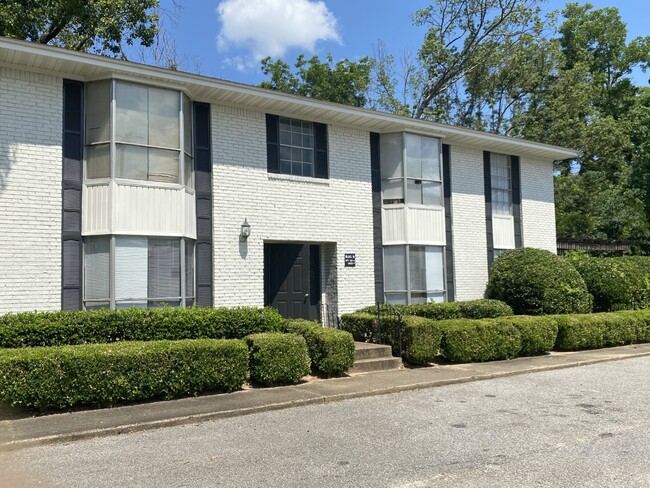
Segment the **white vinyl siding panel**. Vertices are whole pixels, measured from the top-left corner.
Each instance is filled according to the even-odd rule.
[[[407,243],[444,246],[446,242],[444,208],[422,206],[414,207],[396,206],[398,207],[383,207],[382,212],[382,241],[384,245],[402,244]]]
[[[94,185],[85,187],[83,193],[82,216],[82,235],[114,234],[163,236],[196,238],[196,215],[194,194],[188,192],[181,186],[159,187],[131,184],[119,184],[112,182],[107,185]]]
[[[494,249],[515,249],[514,217],[509,215],[492,215],[493,233],[493,245]]]

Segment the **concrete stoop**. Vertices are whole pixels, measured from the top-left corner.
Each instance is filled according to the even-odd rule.
[[[393,357],[390,346],[357,342],[355,342],[355,363],[348,373],[354,374],[397,369],[402,368],[402,362],[401,358]]]

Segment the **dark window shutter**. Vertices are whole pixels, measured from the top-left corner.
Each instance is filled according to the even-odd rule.
[[[375,265],[374,269],[375,287],[375,301],[379,303],[384,303],[383,261],[382,225],[381,214],[381,186],[380,163],[380,134],[376,133],[370,133],[370,150],[371,172],[371,179],[373,210],[373,225],[374,259]]]
[[[62,179],[62,250],[61,261],[62,265],[61,292],[61,308],[65,310],[78,310],[82,308],[82,268],[83,264],[81,226],[81,202],[83,147],[84,95],[84,84],[80,82],[71,80],[63,80],[63,133],[62,154],[63,158]]]
[[[194,102],[193,106],[194,122],[194,136],[195,172],[197,232],[197,237],[195,249],[195,268],[196,278],[195,303],[200,306],[212,307],[213,301],[213,288],[212,217],[212,160],[211,153],[210,104]]]
[[[273,173],[279,173],[279,117],[275,115],[266,114],[266,124],[267,146],[267,171]]]
[[[450,146],[443,143],[442,148],[443,176],[443,188],[446,235],[445,258],[446,286],[446,295],[447,301],[455,301],[455,296],[454,262],[453,259],[453,242],[451,202],[452,195],[451,182],[451,159]]]
[[[518,156],[511,156],[511,170],[512,192],[513,215],[514,221],[514,227],[515,247],[517,248],[522,247],[523,243],[522,236],[521,205],[521,194],[520,171],[520,160]]]
[[[491,173],[490,154],[487,150],[483,152],[484,186],[485,205],[486,225],[487,249],[488,273],[490,269],[494,258],[493,230],[492,219],[491,185]]]
[[[320,178],[328,178],[328,166],[327,143],[327,127],[325,124],[317,123],[313,123],[314,131],[315,167],[315,177]]]

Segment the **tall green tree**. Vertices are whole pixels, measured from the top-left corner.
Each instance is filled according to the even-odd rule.
[[[153,43],[157,30],[159,0],[1,0],[0,5],[0,35],[45,44],[53,45],[72,50],[90,52],[124,58],[123,47],[137,42],[147,47]]]
[[[264,58],[261,62],[261,70],[270,79],[261,83],[261,87],[344,104],[362,107],[368,103],[369,90],[371,81],[370,77],[373,61],[370,57],[365,57],[356,62],[345,59],[335,62],[329,53],[325,61],[321,61],[319,57],[315,55],[308,59],[303,55],[298,56],[293,69],[281,59]]]
[[[650,37],[626,41],[627,29],[616,8],[595,9],[591,4],[568,3],[562,13],[564,20],[558,29],[557,40],[560,52],[547,89],[538,92],[518,121],[520,134],[531,139],[578,149],[581,155],[575,160],[559,162],[556,168],[562,173],[556,180],[557,233],[561,236],[648,240],[649,234],[650,201],[646,187],[638,182],[650,180],[647,175],[650,165],[645,164],[644,127],[647,113],[640,103],[639,91],[629,77],[635,67],[647,68],[650,57]]]
[[[462,97],[463,89],[459,85],[476,71],[487,65],[496,66],[498,57],[502,59],[507,52],[507,46],[522,45],[524,37],[538,36],[541,29],[537,2],[530,0],[435,0],[430,7],[416,11],[413,24],[428,28],[418,54],[418,60],[422,71],[420,95],[414,108],[414,117],[444,120],[454,111],[455,106]]]

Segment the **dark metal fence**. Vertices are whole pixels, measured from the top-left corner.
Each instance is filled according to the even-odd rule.
[[[557,247],[558,255],[563,255],[570,251],[574,250],[585,251],[597,255],[607,254],[608,255],[623,255],[632,253],[632,246],[636,244],[636,241],[630,240],[611,240],[589,239],[557,238]]]

